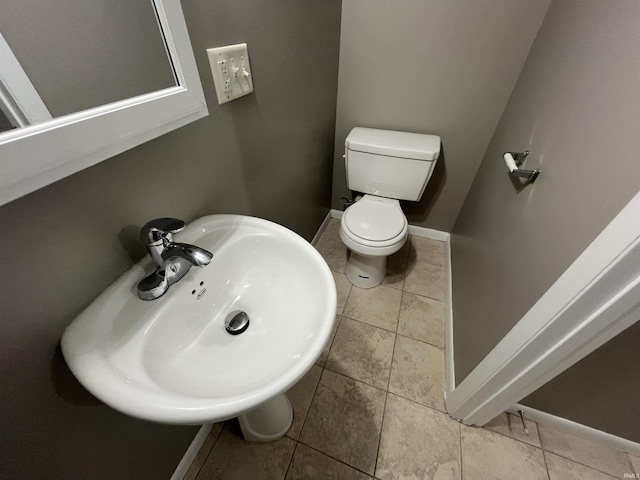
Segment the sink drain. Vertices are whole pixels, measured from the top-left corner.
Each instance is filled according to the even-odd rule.
[[[232,335],[237,335],[242,333],[246,331],[249,325],[249,316],[243,311],[234,311],[229,314],[225,320],[225,328],[228,333]]]

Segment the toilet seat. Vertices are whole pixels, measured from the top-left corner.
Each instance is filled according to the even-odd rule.
[[[341,223],[343,232],[351,241],[363,246],[377,248],[390,247],[400,242],[403,244],[407,234],[408,222],[400,207],[398,200],[365,195],[362,199],[345,210]]]

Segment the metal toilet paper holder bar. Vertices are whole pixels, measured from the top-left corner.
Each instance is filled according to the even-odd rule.
[[[529,170],[519,168],[524,162],[530,152],[528,150],[523,152],[504,152],[504,158],[512,176],[520,177],[527,179],[531,183],[533,183],[541,172],[539,169]]]

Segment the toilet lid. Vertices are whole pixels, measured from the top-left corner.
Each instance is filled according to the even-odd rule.
[[[364,199],[357,202],[345,211],[345,223],[347,227],[352,233],[361,238],[372,241],[385,241],[396,237],[401,234],[404,229],[406,220],[404,215],[398,207],[390,203]]]

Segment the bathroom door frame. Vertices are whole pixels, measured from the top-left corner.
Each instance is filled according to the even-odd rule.
[[[446,407],[450,415],[468,425],[483,425],[543,385],[640,319],[640,191],[634,197],[495,347],[456,388],[453,377],[447,380]],[[449,365],[446,372],[453,372],[453,365]]]

